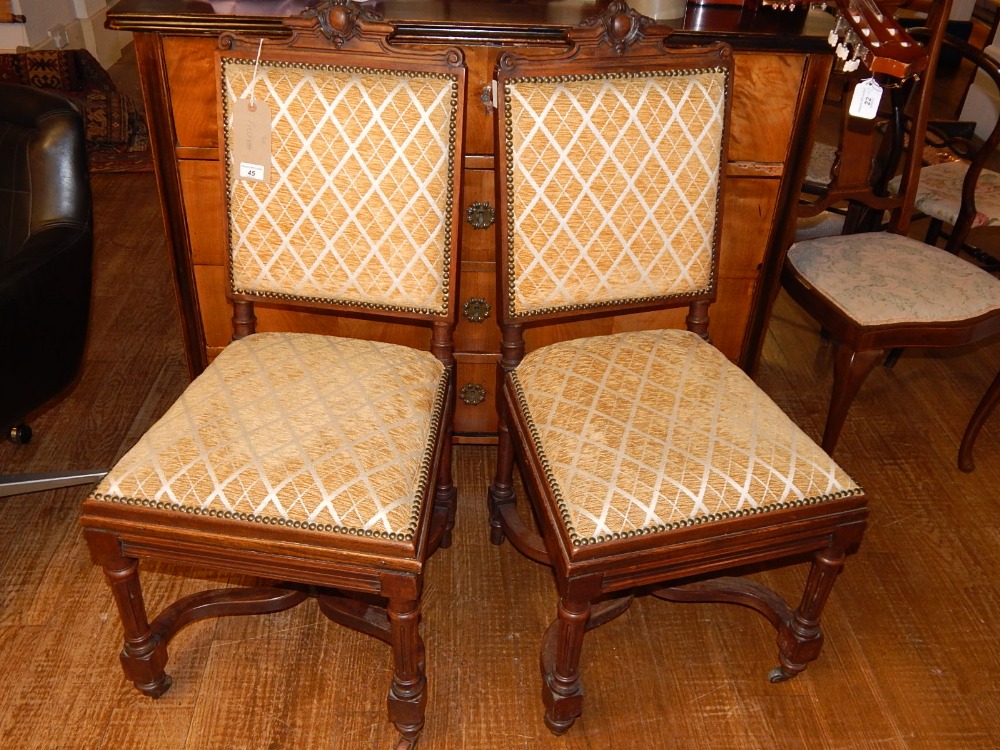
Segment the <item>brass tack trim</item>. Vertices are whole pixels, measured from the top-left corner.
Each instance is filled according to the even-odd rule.
[[[460,96],[457,75],[422,71],[407,71],[404,76],[402,72],[375,67],[330,65],[296,62],[271,63],[263,60],[259,66],[270,69],[293,68],[307,70],[366,75],[380,75],[389,74],[413,78],[446,80],[451,82],[451,90],[448,133],[447,185],[445,203],[445,216],[452,217],[454,213],[455,199],[456,151],[459,138],[457,123]],[[301,296],[276,292],[259,292],[232,287],[233,294],[258,298],[313,303],[332,304],[369,310],[446,317],[450,314],[450,282],[452,265],[453,221],[449,218],[445,223],[442,269],[442,286],[441,305],[440,309],[397,306],[379,303],[310,296]],[[226,204],[227,216],[231,215],[231,190],[233,183],[233,166],[229,144],[227,139],[224,145],[226,184]],[[226,70],[230,64],[251,65],[249,58],[233,58],[221,57],[222,80],[227,83]],[[229,97],[222,96],[223,120],[228,121],[231,113]],[[231,232],[227,239],[231,267],[233,253]]]
[[[730,93],[730,76],[727,68],[720,66],[715,67],[633,72],[577,74],[558,76],[511,76],[504,80],[505,104],[505,140],[507,197],[507,226],[513,226],[515,221],[513,206],[513,121],[511,103],[511,84],[526,83],[538,84],[543,83],[586,82],[598,80],[614,80],[656,77],[660,78],[683,77],[694,75],[722,73],[724,78],[724,98],[728,100]],[[640,304],[694,299],[711,293],[716,288],[717,282],[715,271],[717,264],[712,264],[712,273],[705,286],[700,289],[673,294],[640,297],[591,303],[552,306],[518,312],[516,302],[516,272],[514,266],[514,232],[508,232],[507,243],[508,311],[513,318],[523,319],[555,313],[593,310],[625,304]],[[718,231],[710,251],[714,260],[718,254]],[[717,200],[715,207],[715,221],[718,226],[721,201]],[[726,167],[722,164],[719,171]]]
[[[860,486],[854,488],[765,506],[733,510],[688,518],[666,524],[662,524],[584,538],[575,529],[573,525],[570,510],[545,453],[539,432],[530,412],[525,392],[516,371],[510,373],[521,413],[526,421],[531,441],[541,464],[547,483],[555,498],[558,513],[569,535],[573,547],[591,546],[623,539],[667,532],[745,516],[764,514],[776,511],[821,504],[829,501],[863,495],[864,491]]]

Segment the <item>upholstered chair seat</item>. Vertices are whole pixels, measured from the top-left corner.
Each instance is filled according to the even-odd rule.
[[[432,451],[440,431],[448,376],[441,362],[428,352],[396,345],[311,334],[259,333],[232,343],[116,465],[93,494],[101,501],[299,529],[406,540],[413,537],[434,456]]]
[[[944,123],[931,122],[924,133],[916,136],[923,145],[922,164],[913,194],[913,208],[917,216],[926,216],[929,220],[925,241],[932,245],[944,237],[946,249],[953,253],[967,252],[973,257],[995,268],[998,261],[969,241],[971,230],[1000,225],[1000,173],[994,170],[996,149],[1000,144],[1000,121],[986,113],[974,126],[974,134],[953,126],[952,118],[964,119],[961,113],[947,113]],[[939,41],[941,48],[966,70],[972,73],[970,79],[981,96],[983,91],[1000,91],[1000,63],[985,51],[947,33]],[[917,40],[930,44],[931,34],[925,29],[917,29],[912,32]],[[898,189],[899,179],[891,187]]]
[[[868,327],[905,324],[921,324],[967,320],[1000,310],[1000,279],[958,257],[906,236],[887,232],[878,234],[876,243],[871,234],[845,235],[795,243],[788,252],[787,261],[796,274],[818,294],[823,296],[856,324]]]
[[[634,332],[560,342],[528,354],[511,376],[535,450],[547,469],[560,512],[558,517],[572,543],[589,547],[629,536],[664,535],[683,527],[803,505],[860,492],[860,488],[740,370],[734,367],[718,350],[693,333],[672,329]]]
[[[913,207],[919,212],[953,226],[957,223],[962,206],[963,187],[969,168],[968,162],[950,160],[925,166],[921,170]],[[1000,174],[984,168],[975,184],[975,210],[972,215],[969,229],[1000,225]]]

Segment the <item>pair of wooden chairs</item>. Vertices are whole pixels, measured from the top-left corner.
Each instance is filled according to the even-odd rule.
[[[452,353],[466,82],[462,53],[452,49],[415,51],[389,44],[392,27],[345,0],[325,0],[306,17],[289,21],[291,40],[271,43],[225,36],[220,48],[220,140],[224,153],[235,339],[86,499],[81,522],[94,559],[105,571],[125,628],[122,666],[140,691],[155,697],[167,690],[167,642],[181,627],[212,616],[277,612],[315,596],[326,616],[389,643],[394,667],[387,704],[403,748],[414,743],[425,720],[426,680],[419,624],[424,568],[431,552],[448,544],[455,513],[449,442],[454,384]],[[492,540],[510,539],[520,551],[553,567],[559,592],[558,617],[543,640],[546,723],[564,732],[581,712],[580,655],[585,632],[623,612],[637,593],[682,601],[709,600],[739,603],[764,614],[777,630],[780,666],[770,676],[775,682],[800,673],[821,649],[820,614],[845,559],[860,543],[868,507],[862,490],[742,373],[707,342],[708,308],[716,296],[733,66],[729,47],[667,48],[668,31],[617,1],[570,36],[565,53],[538,58],[505,52],[496,67],[498,119],[497,173],[503,339],[501,425],[497,473],[488,493]],[[328,310],[429,326],[429,349],[307,334],[253,332],[256,303]],[[649,331],[566,342],[525,354],[524,327],[563,319],[686,305],[690,331]],[[202,566],[285,582],[246,589],[230,588],[188,596],[149,620],[137,574],[141,557]],[[798,607],[738,572],[791,561],[809,566]],[[541,532],[520,521],[514,502],[514,459],[520,462]],[[269,143],[270,164],[252,159],[256,142]]]

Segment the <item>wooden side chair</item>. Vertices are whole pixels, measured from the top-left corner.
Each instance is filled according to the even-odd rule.
[[[426,695],[423,644],[418,628],[425,563],[435,547],[447,545],[454,514],[450,438],[454,391],[452,341],[466,71],[461,53],[453,49],[411,50],[388,43],[393,27],[347,0],[326,0],[289,23],[289,41],[263,41],[224,35],[220,42],[220,139],[226,196],[234,340],[110,472],[84,503],[81,523],[94,561],[104,569],[126,631],[121,658],[125,673],[140,691],[155,698],[168,689],[167,644],[180,628],[213,616],[279,612],[314,596],[328,618],[385,641],[393,653],[387,712],[408,748],[423,726]],[[337,313],[410,326],[421,347],[306,333],[254,332],[255,304]],[[225,588],[187,596],[148,620],[140,586],[140,557],[277,580],[250,588]],[[243,161],[241,149],[260,135],[259,127],[273,131],[263,139],[270,164]],[[270,112],[249,127],[242,114]],[[245,179],[263,167],[270,168],[263,180]]]
[[[868,506],[862,490],[741,371],[707,341],[709,305],[716,297],[733,63],[728,46],[667,48],[669,31],[617,1],[569,35],[570,46],[563,54],[543,59],[507,52],[496,67],[499,120],[497,154],[501,321],[503,332],[498,463],[488,495],[492,542],[507,538],[527,557],[552,567],[558,592],[557,616],[541,642],[545,723],[556,734],[567,731],[582,712],[581,656],[585,633],[623,613],[638,593],[678,601],[721,601],[742,604],[763,614],[776,629],[780,664],[769,675],[775,683],[800,673],[821,651],[820,615],[845,560],[861,540]],[[562,341],[526,353],[525,328],[609,314],[686,306],[688,330],[649,330]],[[812,561],[797,608],[760,583],[738,576],[746,567],[805,560]],[[541,534],[517,512],[513,475],[519,463]]]
[[[907,236],[921,169],[923,135],[927,127],[934,67],[941,49],[949,3],[934,4],[938,12],[923,50],[927,65],[919,80],[909,76],[903,87],[890,80],[897,133],[906,127],[906,138],[893,139],[901,147],[897,178],[886,187],[873,180],[852,183],[846,191],[835,174],[828,193],[816,200],[816,207],[846,196],[853,208],[876,220],[857,229],[877,229],[887,214],[886,231],[860,231],[850,234],[804,240],[791,245],[781,275],[782,286],[796,302],[814,318],[829,336],[834,348],[834,382],[822,442],[824,449],[832,453],[840,436],[850,405],[872,367],[888,353],[911,347],[955,347],[973,343],[1000,332],[1000,280],[963,259]],[[971,439],[963,442],[961,468],[971,469]],[[908,84],[918,84],[907,98],[897,94]]]
[[[974,258],[988,263],[994,271],[998,269],[998,261],[967,243],[971,230],[1000,224],[1000,173],[988,168],[1000,143],[1000,119],[975,130],[984,134],[983,138],[931,124],[927,131],[925,154],[933,156],[922,166],[914,196],[914,209],[930,219],[925,242],[935,245],[943,234],[946,239],[945,249],[956,254],[964,249]],[[986,53],[964,41],[945,34],[942,40],[942,47],[966,66],[983,86],[989,85],[1000,92],[1000,64]],[[916,29],[912,32],[914,39],[926,44],[932,33],[930,29]]]

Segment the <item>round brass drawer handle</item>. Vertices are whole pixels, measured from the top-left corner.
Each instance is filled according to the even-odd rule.
[[[485,388],[479,384],[473,383],[469,383],[462,387],[459,393],[461,400],[466,404],[470,406],[480,404],[485,400],[486,394]]]
[[[474,229],[486,229],[493,225],[495,218],[495,209],[489,202],[473,202],[468,208],[466,214],[466,220]]]
[[[480,298],[469,298],[463,305],[463,316],[472,323],[480,323],[486,320],[489,316],[491,312],[491,305],[486,299]]]

